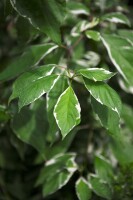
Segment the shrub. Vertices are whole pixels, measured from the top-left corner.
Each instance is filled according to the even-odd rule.
[[[1,47],[0,55],[1,59],[0,66],[1,95],[0,116],[0,199],[13,200],[38,200],[45,199],[72,200],[74,199],[85,200],[115,199],[120,200],[131,200],[133,196],[133,155],[133,125],[132,121],[133,113],[132,105],[133,81],[133,40],[132,21],[132,8],[128,6],[127,1],[114,0],[110,1],[104,0],[97,0],[93,1],[89,0],[74,1],[56,0],[34,0],[30,1],[22,0],[5,0],[0,1],[1,25],[0,24]]]

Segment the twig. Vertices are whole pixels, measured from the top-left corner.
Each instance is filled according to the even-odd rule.
[[[77,46],[82,39],[83,39],[84,35],[80,35],[80,36],[76,41],[71,48],[72,48],[72,50]]]

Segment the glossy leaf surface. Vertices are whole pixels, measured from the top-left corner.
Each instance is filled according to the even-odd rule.
[[[54,139],[56,136],[56,134],[58,131],[59,130],[54,117],[53,113],[55,104],[56,104],[58,99],[61,94],[67,87],[68,86],[67,81],[63,75],[59,76],[56,82],[53,87],[47,95],[47,110],[48,114],[49,126],[49,133],[50,139],[54,140]]]
[[[108,52],[108,54],[112,62],[118,71],[123,77],[127,82],[129,85],[133,85],[133,80],[132,76],[133,72],[133,66],[132,68],[133,62],[133,47],[130,42],[125,39],[118,36],[112,35],[105,35],[105,33],[102,37],[103,44],[104,44]]]
[[[15,10],[24,17],[26,17],[32,24],[35,27],[49,36],[54,41],[58,43],[61,43],[60,28],[61,23],[62,23],[65,16],[66,2],[65,0],[37,0],[39,1],[34,0],[30,1],[24,0],[19,0],[15,1],[11,0],[11,2]]]
[[[55,106],[54,111],[54,116],[59,127],[61,131],[63,137],[65,137],[74,127],[80,123],[80,105],[76,96],[72,88],[70,87],[68,87],[61,95],[58,100]]]
[[[87,89],[90,93],[97,101],[103,105],[107,106],[108,107],[119,114],[120,114],[121,110],[121,101],[118,95],[110,86],[105,83],[101,82],[96,82],[86,79],[84,79],[85,85]]]
[[[41,59],[42,59],[50,53],[59,46],[50,43],[48,44],[38,45],[34,45],[30,47],[27,48],[21,56],[19,56],[12,61],[3,72],[0,73],[0,81],[3,81],[11,79],[22,73],[26,71],[30,68],[38,64]]]
[[[115,73],[108,71],[102,68],[89,68],[85,69],[79,69],[81,70],[77,71],[85,77],[96,82],[97,81],[103,81],[109,79],[113,76],[115,75]]]
[[[55,75],[50,75],[52,72],[54,68],[54,65],[49,65],[47,66],[43,66],[39,68],[25,73],[18,78],[15,82],[13,88],[13,92],[10,98],[10,101],[16,98],[19,98],[19,110],[24,106],[29,104],[36,100],[37,99],[50,90],[53,85],[55,81],[58,76],[54,74]]]

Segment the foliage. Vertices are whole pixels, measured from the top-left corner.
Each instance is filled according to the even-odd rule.
[[[84,200],[97,200],[104,199],[131,200],[133,196],[133,180],[132,176],[133,160],[133,125],[132,121],[133,113],[133,104],[132,100],[133,88],[133,54],[132,7],[129,7],[127,1],[117,0],[97,0],[93,1],[89,0],[40,0],[36,1],[18,0],[1,0],[0,5],[0,35],[1,39],[0,60],[0,145],[0,199],[13,200],[35,200],[46,199],[71,200],[75,199]]]

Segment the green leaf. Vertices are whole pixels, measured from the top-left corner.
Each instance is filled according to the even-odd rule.
[[[95,18],[92,18],[94,19],[90,22],[86,21],[88,20],[83,20],[77,23],[73,28],[71,32],[71,35],[74,37],[80,36],[82,32],[86,31],[87,29],[95,27],[99,22],[99,19]]]
[[[51,43],[48,44],[36,45],[28,47],[21,56],[18,57],[13,60],[1,74],[0,72],[0,81],[3,81],[11,79],[15,77],[23,72],[24,72],[30,68],[38,64],[40,61],[42,59],[50,53],[59,46],[56,45]]]
[[[39,68],[25,73],[18,78],[15,82],[13,88],[13,92],[10,98],[10,101],[16,98],[19,98],[19,110],[24,106],[29,104],[31,103],[40,97],[51,89],[55,81],[58,76],[56,75],[50,75],[54,69],[55,67],[55,65],[46,65],[39,67]]]
[[[118,34],[122,37],[130,42],[131,42],[132,46],[133,44],[133,31],[132,30],[120,29],[119,31],[118,29]]]
[[[91,80],[89,80],[85,78],[84,81],[85,85],[87,89],[90,93],[99,103],[108,107],[114,111],[118,113],[119,116],[121,112],[121,101],[118,95],[110,86],[103,82],[95,82]]]
[[[67,83],[67,79],[62,75],[60,75],[57,80],[53,87],[47,95],[47,108],[49,124],[49,129],[48,133],[49,139],[51,139],[53,142],[56,138],[56,134],[58,131],[59,130],[54,117],[53,114],[54,108],[57,101],[62,92],[65,90],[68,85]]]
[[[76,66],[77,69],[79,66],[79,69],[91,67],[96,67],[100,62],[100,55],[99,55],[96,53],[92,51],[86,51],[88,52],[84,53],[84,57],[81,59],[75,60]]]
[[[110,146],[111,144],[111,148],[114,155],[119,162],[120,164],[124,166],[130,164],[128,163],[133,163],[133,147],[132,140],[131,136],[130,138],[127,138],[127,135],[123,135],[125,134],[125,132],[121,134],[122,140],[121,138],[121,143],[119,140],[115,140],[115,139],[111,141]]]
[[[71,32],[71,34],[73,37],[77,37],[81,35],[81,33],[89,28],[90,28],[90,24],[87,20],[83,20],[79,22],[78,22],[73,28]]]
[[[92,189],[97,195],[102,197],[106,199],[110,199],[108,200],[112,199],[112,191],[108,184],[104,181],[102,180],[98,177],[94,175],[91,175],[90,179],[90,183],[92,187]]]
[[[62,23],[65,16],[66,10],[66,1],[64,0],[37,0],[39,1],[34,0],[30,1],[24,0],[16,0],[18,1],[11,0],[12,5],[17,12],[24,17],[25,17],[29,20],[32,25],[44,33],[48,35],[51,39],[57,43],[61,44],[60,27],[61,23]]]
[[[121,116],[123,119],[125,123],[130,129],[132,132],[133,130],[133,123],[132,119],[133,115],[133,108],[131,106],[124,104],[123,104]]]
[[[54,140],[54,143],[45,149],[45,153],[47,160],[52,160],[63,155],[70,155],[70,160],[75,154],[71,153],[66,153],[70,147],[73,141],[76,134],[79,130],[79,128],[77,127],[71,131],[70,134],[67,135],[63,140],[59,140],[59,137],[58,139],[57,137],[58,141],[56,139],[56,143]],[[40,164],[41,162],[41,165],[44,161],[44,160],[39,154],[37,158],[36,158],[34,163],[36,164]],[[45,174],[46,176],[46,174],[42,172],[42,174],[40,174],[38,181],[39,179],[42,180],[43,178],[43,174]],[[68,156],[63,159],[67,161],[68,157],[69,158]],[[43,180],[41,183],[37,182],[36,185],[43,183]],[[58,165],[57,167],[57,171],[59,169]],[[50,175],[47,172],[48,176]],[[56,160],[57,162],[57,159]],[[64,164],[64,161],[63,162]]]
[[[106,106],[103,105],[97,101],[92,97],[91,99],[91,103],[94,111],[98,117],[100,121],[102,126],[107,129],[107,130],[110,135],[111,136],[116,139],[121,139],[120,129],[119,125],[120,123],[120,119],[117,113],[111,109]]]
[[[110,72],[102,68],[89,68],[85,69],[81,69],[77,71],[85,77],[96,82],[97,81],[101,81],[109,79],[116,74],[112,72]]]
[[[75,15],[81,15],[79,14],[85,15],[89,15],[90,12],[89,11],[88,7],[85,6],[85,4],[78,2],[75,3],[75,1],[68,1],[67,4],[67,8],[69,12]]]
[[[63,187],[69,180],[73,174],[77,169],[77,166],[74,160],[75,158],[75,154],[70,153],[68,154],[58,155],[50,160],[46,162],[46,164],[44,168],[42,170],[37,181],[36,185],[38,185],[42,184],[43,186],[43,195],[44,197],[51,194],[55,192],[59,189]]]
[[[81,177],[81,179],[80,177],[76,183],[76,193],[79,200],[90,200],[91,198],[91,190],[89,186],[89,185],[85,179]]]
[[[58,155],[57,155],[46,162],[45,167],[43,167],[37,180],[36,185],[37,186],[43,184],[51,177],[52,177],[59,172],[63,170],[62,169],[66,168],[66,166],[69,161],[69,160],[73,160],[75,158],[75,154],[71,153],[62,154],[62,153]]]
[[[104,21],[104,20],[115,23],[120,23],[125,24],[129,26],[131,26],[131,24],[128,18],[126,18],[128,17],[123,14],[118,12],[111,12],[113,13],[109,13],[102,16],[101,20]]]
[[[27,19],[20,16],[18,16],[16,20],[15,25],[17,35],[17,39],[20,45],[21,44],[23,45],[28,43],[34,40],[34,38],[36,38],[39,34],[39,30],[35,29],[30,23],[29,25],[29,21]]]
[[[127,81],[124,81],[126,80],[121,77],[119,77],[118,80],[118,82],[122,90],[127,93],[133,94],[133,89],[132,85],[129,85]]]
[[[61,131],[63,138],[77,125],[80,123],[80,112],[81,110],[80,105],[76,96],[72,88],[69,86],[61,95],[58,100],[55,106],[54,111],[54,116],[56,120],[56,122]]]
[[[133,86],[133,77],[132,79],[133,73],[133,69],[132,64],[133,66],[133,47],[130,42],[125,39],[118,36],[112,35],[105,35],[105,34],[101,36],[103,43],[105,46],[108,52],[110,58],[112,62],[121,75],[122,75],[127,82],[128,84]]]
[[[45,197],[55,192],[60,189],[65,185],[66,185],[72,176],[74,172],[75,171],[67,171],[70,169],[64,169],[59,173],[58,173],[49,179],[43,187],[43,196]],[[76,167],[75,170],[76,172]]]
[[[45,102],[41,99],[40,99],[35,102],[34,102],[30,108],[28,107],[23,108],[22,110],[13,117],[12,123],[11,125],[14,132],[17,137],[24,142],[31,145],[36,149],[44,156],[45,156],[45,144],[46,132],[48,125],[47,121],[46,120],[46,115]]]
[[[100,39],[100,33],[98,31],[94,31],[91,30],[87,31],[85,33],[88,38],[93,40],[96,41],[100,41],[101,37]]]
[[[114,177],[113,170],[111,163],[102,156],[100,155],[96,155],[95,158],[95,169],[96,173],[100,179],[104,180],[105,181],[109,184],[112,183],[113,177]]]
[[[67,151],[71,145],[72,142],[75,136],[79,129],[78,128],[78,127],[74,129],[70,132],[71,133],[67,135],[63,140],[59,140],[58,143],[56,140],[56,145],[52,145],[50,148],[49,150],[48,148],[47,154],[47,158],[50,159],[55,156],[55,155],[60,154],[67,152]]]

